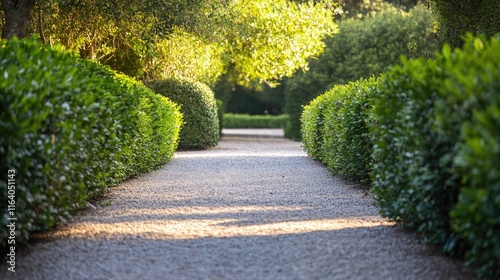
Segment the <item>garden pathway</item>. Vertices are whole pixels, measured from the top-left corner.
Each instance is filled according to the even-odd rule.
[[[7,272],[5,264],[0,265],[0,279],[174,279],[236,279],[472,279],[471,275],[463,270],[460,262],[443,256],[435,249],[422,243],[414,236],[379,216],[374,201],[365,188],[347,183],[331,175],[323,165],[306,156],[300,143],[283,139],[279,130],[252,131],[253,136],[246,131],[226,130],[218,147],[209,150],[177,152],[171,162],[158,170],[128,181],[112,189],[109,195],[95,202],[95,206],[79,212],[67,225],[52,231],[35,235],[32,245],[19,251],[16,266],[16,273]]]

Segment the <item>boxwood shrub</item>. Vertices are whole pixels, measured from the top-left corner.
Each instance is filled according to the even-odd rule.
[[[28,239],[30,231],[47,229],[66,219],[71,212],[86,204],[88,199],[107,191],[109,187],[129,177],[159,166],[170,159],[177,145],[182,116],[177,105],[165,98],[156,94],[141,84],[100,65],[87,61],[80,61],[71,55],[57,49],[43,46],[35,41],[14,39],[0,42],[0,132],[0,240],[12,234],[6,226],[9,217],[16,217],[16,242],[21,243]],[[7,207],[15,201],[15,210]]]
[[[487,40],[481,37],[475,38],[468,36],[463,50],[452,50],[446,45],[435,60],[405,60],[402,67],[395,67],[381,83],[380,92],[375,99],[374,116],[378,122],[372,129],[375,146],[373,153],[374,161],[372,178],[374,191],[382,210],[382,214],[424,234],[430,242],[443,244],[446,252],[465,252],[468,259],[481,267],[478,271],[481,276],[498,279],[500,275],[500,135],[500,105],[499,101],[500,83],[500,44],[498,39]]]
[[[179,148],[186,149],[204,149],[216,146],[219,138],[219,122],[214,92],[205,84],[182,79],[165,79],[167,80],[153,81],[148,84],[154,91],[169,98],[175,102],[181,105],[181,111],[184,116],[184,124],[181,130],[180,135]]]
[[[305,107],[301,118],[302,126],[302,138],[306,149],[310,155],[316,157],[327,164],[333,173],[354,181],[368,183],[370,179],[372,146],[373,145],[369,128],[370,123],[369,110],[372,106],[372,99],[379,81],[373,78],[368,80],[362,80],[344,85],[337,85],[323,95],[318,97]]]

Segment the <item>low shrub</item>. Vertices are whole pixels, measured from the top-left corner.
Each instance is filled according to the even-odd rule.
[[[225,113],[225,128],[284,128],[289,119],[288,115],[253,115],[245,114]]]
[[[213,91],[205,84],[182,79],[168,79],[149,83],[149,86],[158,93],[169,98],[175,102],[181,105],[181,111],[184,116],[184,124],[180,133],[180,137],[179,148],[186,149],[204,149],[216,146],[219,138],[219,121],[217,111],[217,107]]]
[[[305,147],[309,154],[316,157],[327,164],[334,174],[340,175],[347,179],[359,182],[368,183],[370,178],[371,164],[372,141],[369,129],[370,119],[368,112],[372,104],[372,99],[379,81],[372,79],[368,80],[362,80],[345,85],[339,85],[314,100],[305,108],[301,119],[302,123],[302,137]]]
[[[452,50],[446,45],[435,60],[405,60],[402,67],[396,67],[381,81],[380,92],[375,99],[374,116],[377,121],[372,130],[375,147],[373,153],[374,163],[372,176],[374,192],[381,207],[382,214],[424,234],[431,243],[444,244],[444,251],[451,253],[465,253],[470,262],[479,265],[479,275],[496,279],[500,276],[500,221],[498,217],[500,210],[499,150],[500,106],[498,95],[500,88],[500,44],[498,39],[493,39],[489,42],[482,37],[476,38],[469,36],[463,50]]]
[[[0,83],[0,172],[0,239],[4,239],[14,234],[6,226],[9,218],[16,217],[16,242],[21,243],[28,239],[30,231],[47,229],[66,219],[71,212],[86,204],[88,199],[105,192],[111,186],[129,177],[155,168],[169,160],[176,148],[181,121],[181,115],[176,104],[161,96],[155,94],[138,82],[112,71],[108,68],[88,61],[80,61],[69,54],[54,48],[44,47],[36,41],[14,39],[0,42],[1,72]],[[14,202],[15,208],[9,208]]]

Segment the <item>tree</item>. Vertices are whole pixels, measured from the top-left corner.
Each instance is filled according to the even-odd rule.
[[[436,15],[439,27],[438,31],[441,45],[448,43],[455,47],[461,47],[463,44],[463,39],[466,33],[478,34],[481,33],[489,37],[494,35],[500,31],[500,1],[496,0],[463,0],[459,1],[453,0],[429,0]]]
[[[145,71],[148,73],[148,79],[183,78],[202,82],[211,85],[226,71],[226,62],[221,57],[225,51],[223,47],[216,42],[210,42],[199,37],[180,28],[176,28],[169,38],[158,40],[155,44],[151,58]]]
[[[5,24],[2,29],[2,38],[9,39],[15,36],[16,37],[22,38],[27,36],[27,29],[29,22],[29,18],[35,4],[35,0],[1,0],[2,8],[4,12],[5,20]]]
[[[281,78],[292,75],[298,68],[307,68],[307,59],[318,55],[323,51],[324,45],[323,39],[336,30],[331,9],[332,5],[325,1],[311,2],[296,4],[287,0],[233,0],[223,5],[207,6],[193,19],[198,23],[179,28],[168,38],[159,42],[155,54],[151,56],[152,76],[179,75],[189,78],[201,78],[205,83],[214,84],[224,73],[229,82],[249,87],[259,82],[265,82],[274,86]]]
[[[333,21],[333,5],[328,1],[310,1],[299,4],[286,0],[267,1],[263,0],[247,0],[245,1],[235,1],[230,11],[229,18],[232,26],[224,32],[228,46],[230,61],[230,72],[232,79],[241,85],[247,85],[256,80],[273,85],[284,77],[291,76],[298,68],[307,69],[308,63],[307,59],[318,56],[324,49],[324,39],[335,32],[337,28]]]
[[[88,0],[48,0],[38,4],[45,15],[43,26],[48,42],[52,44],[61,44],[70,50],[78,52],[82,58],[96,60],[128,75],[136,77],[145,76],[149,61],[156,56],[155,47],[156,43],[169,37],[176,28],[196,29],[192,26],[198,24],[193,14],[209,4],[210,0],[196,0],[192,1],[180,0],[134,0],[112,1]]]
[[[394,65],[399,63],[400,55],[419,55],[434,50],[434,41],[432,35],[433,27],[430,13],[426,7],[419,5],[407,12],[386,4],[383,11],[364,16],[363,19],[353,18],[342,20],[339,24],[340,33],[335,36],[327,39],[325,51],[315,60],[310,60],[310,70],[306,72],[299,71],[291,78],[286,80],[285,89],[285,112],[290,115],[291,126],[286,130],[286,136],[295,139],[300,139],[300,117],[302,113],[302,107],[316,97],[337,84],[343,84],[363,78],[368,78],[373,75],[378,75],[386,71]]]
[[[43,12],[43,20],[30,23],[30,31],[41,30],[39,37],[51,44],[61,44],[68,49],[79,53],[81,57],[97,60],[129,75],[146,79],[166,78],[165,76],[178,76],[194,79],[213,84],[222,75],[227,73],[231,81],[247,86],[256,82],[265,82],[272,85],[284,77],[289,76],[298,69],[307,67],[307,59],[319,55],[324,47],[323,39],[335,31],[337,26],[333,23],[333,6],[329,0],[309,1],[298,4],[288,0],[134,0],[111,1],[91,0],[47,0],[38,2],[37,9]]]

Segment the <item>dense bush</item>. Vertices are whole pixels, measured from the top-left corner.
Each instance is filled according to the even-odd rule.
[[[469,105],[463,106],[473,112],[470,120],[465,120],[460,127],[461,137],[458,154],[454,160],[458,173],[462,175],[463,186],[460,191],[458,202],[451,213],[453,230],[466,240],[471,247],[467,253],[467,258],[473,263],[480,264],[479,275],[494,279],[500,279],[500,128],[500,37],[489,42],[477,39],[473,43],[470,38],[463,53],[455,53],[451,55],[452,60],[463,60],[455,71],[454,88],[449,85],[449,89],[454,89],[453,93],[460,98],[464,98],[463,104],[473,103],[474,107]],[[443,111],[440,116],[446,116],[449,112]],[[448,107],[439,109],[451,110]],[[468,75],[462,71],[468,70]]]
[[[375,146],[373,154],[374,162],[372,178],[374,191],[382,210],[382,214],[422,233],[432,242],[442,244],[447,252],[458,252],[465,250],[470,261],[479,265],[481,275],[497,279],[500,275],[500,221],[498,217],[500,213],[500,152],[499,148],[500,106],[498,95],[500,91],[500,44],[498,38],[489,42],[482,38],[468,37],[464,49],[452,51],[447,45],[435,60],[404,61],[404,66],[395,68],[381,81],[380,92],[376,97],[374,113],[377,123],[372,129]]]
[[[225,128],[284,128],[289,118],[287,114],[281,115],[257,115],[241,114],[225,113]]]
[[[326,93],[318,97],[305,107],[301,118],[302,124],[302,138],[306,149],[310,155],[316,157],[327,164],[334,173],[355,181],[369,183],[371,165],[372,141],[369,126],[371,122],[368,113],[372,106],[372,98],[375,93],[378,81],[374,79],[362,80],[345,85],[336,86]]]
[[[167,97],[181,105],[181,111],[184,117],[184,124],[181,130],[180,135],[179,148],[186,149],[204,149],[216,146],[219,138],[219,121],[217,111],[217,107],[213,91],[208,86],[203,83],[180,79],[168,79],[164,80],[151,82],[149,85],[154,91]]]
[[[88,199],[104,192],[111,186],[129,177],[155,168],[169,160],[176,148],[181,121],[181,115],[177,106],[166,98],[155,94],[141,84],[122,75],[117,74],[105,67],[86,61],[79,61],[69,54],[55,49],[42,47],[38,42],[14,40],[1,42],[0,53],[0,132],[0,208],[2,212],[0,219],[0,239],[6,238],[11,233],[6,226],[9,217],[17,217],[16,242],[22,242],[28,239],[29,231],[47,229],[64,220],[74,210],[86,204]],[[8,189],[15,186],[15,201],[15,213],[8,212]],[[13,173],[15,177],[15,185],[7,183]]]
[[[285,82],[285,112],[290,115],[291,126],[286,132],[287,138],[300,139],[300,118],[302,111],[302,106],[307,104],[318,95],[322,94],[336,84],[343,84],[383,73],[399,62],[400,55],[419,55],[428,51],[434,51],[434,43],[432,37],[433,28],[430,13],[426,7],[419,5],[407,12],[402,11],[394,8],[384,11],[365,16],[363,20],[355,19],[347,19],[340,22],[339,27],[340,33],[326,39],[326,47],[323,54],[319,56],[317,60],[311,60],[309,66],[310,70],[306,72],[298,72]]]

